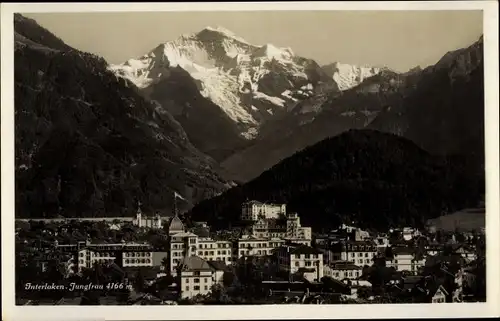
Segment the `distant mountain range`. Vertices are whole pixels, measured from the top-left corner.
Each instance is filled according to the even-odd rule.
[[[281,160],[306,147],[350,129],[374,129],[399,135],[410,139],[426,150],[443,155],[475,155],[478,160],[478,170],[482,170],[484,159],[484,121],[483,44],[482,39],[467,48],[448,53],[435,65],[422,70],[417,68],[407,73],[399,74],[386,69],[364,80],[361,84],[345,91],[318,94],[299,103],[286,114],[269,121],[262,126],[260,133],[253,144],[224,160],[222,164],[227,179],[245,182],[255,177]]]
[[[208,27],[195,34],[182,36],[176,40],[161,44],[143,56],[137,59],[131,59],[122,64],[110,66],[110,69],[120,76],[133,82],[146,97],[153,99],[164,105],[168,105],[172,95],[164,93],[171,93],[173,84],[189,82],[184,77],[181,81],[171,73],[172,68],[183,68],[192,78],[200,93],[214,104],[201,103],[202,99],[197,97],[198,105],[185,105],[182,110],[170,111],[183,126],[195,145],[203,151],[221,161],[242,148],[252,144],[248,142],[252,140],[259,134],[262,124],[286,112],[301,101],[324,91],[335,92],[348,89],[359,84],[366,78],[379,73],[379,68],[360,67],[336,63],[321,67],[313,60],[295,55],[290,48],[279,48],[271,44],[259,45],[252,44],[223,28]],[[204,129],[219,133],[207,136],[200,133],[199,119],[205,122]],[[183,92],[193,94],[190,90],[178,90],[180,96]],[[205,114],[209,109],[211,114]]]
[[[115,216],[132,214],[139,199],[148,213],[170,210],[174,190],[188,199],[183,208],[188,210],[204,199],[192,212],[192,217],[221,225],[231,222],[239,212],[237,203],[247,198],[290,202],[292,207],[311,216],[305,222],[325,224],[348,217],[367,218],[370,207],[384,218],[378,224],[419,223],[417,212],[428,218],[471,202],[483,187],[484,158],[483,43],[481,39],[469,47],[448,53],[435,65],[422,69],[417,67],[406,73],[398,73],[384,67],[354,66],[337,62],[321,66],[313,60],[298,56],[289,48],[279,48],[271,44],[254,45],[223,28],[208,28],[159,45],[143,56],[112,66],[96,55],[75,50],[32,20],[15,15],[16,196],[18,216]],[[466,196],[462,186],[471,186],[470,195]],[[375,200],[383,200],[382,206],[374,206]],[[305,206],[315,209],[312,215]],[[335,201],[327,201],[333,194]]]

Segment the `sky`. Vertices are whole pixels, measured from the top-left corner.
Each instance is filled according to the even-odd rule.
[[[443,11],[245,11],[229,12],[219,11],[191,12],[119,12],[31,13],[24,15],[33,19],[73,47],[102,56],[111,64],[124,63],[127,59],[141,57],[161,43],[176,39],[183,34],[195,33],[208,26],[216,27],[220,26],[232,31],[252,44],[261,45],[269,43],[279,47],[289,47],[298,55],[316,60],[320,65],[336,62],[371,66],[386,67],[402,72],[418,66],[424,67],[436,63],[446,52],[469,46],[481,36],[483,28],[482,11]]]

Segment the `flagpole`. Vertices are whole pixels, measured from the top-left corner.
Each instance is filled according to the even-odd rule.
[[[174,199],[173,206],[174,216],[178,216],[177,201],[177,196],[175,192],[174,191],[173,197],[174,195]]]

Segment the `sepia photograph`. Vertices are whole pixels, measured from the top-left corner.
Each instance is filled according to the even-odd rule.
[[[8,264],[13,304],[17,310],[25,306],[115,306],[266,306],[303,308],[307,305],[329,305],[333,311],[347,305],[396,305],[440,309],[447,314],[462,306],[484,304],[483,313],[497,311],[485,305],[498,295],[498,279],[492,279],[486,268],[498,271],[498,242],[498,232],[498,96],[498,4],[486,1],[455,10],[453,1],[439,10],[416,5],[414,11],[389,8],[338,7],[326,2],[321,10],[307,4],[268,3],[231,5],[195,3],[144,10],[124,4],[110,4],[110,9],[83,10],[62,5],[2,5],[2,54],[2,226],[2,248],[10,248],[2,269]],[[486,5],[493,10],[493,25],[486,20]],[[484,45],[490,40],[495,51],[488,56]]]

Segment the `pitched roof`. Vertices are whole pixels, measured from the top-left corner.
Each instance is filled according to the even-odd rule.
[[[184,225],[178,216],[179,215],[176,215],[170,220],[169,225],[169,230],[184,230]]]
[[[412,255],[415,253],[415,249],[407,247],[395,247],[391,249],[393,254],[398,255]]]
[[[214,261],[210,260],[212,261],[207,261],[207,262],[214,270],[219,271],[229,271],[230,269],[224,262],[220,261]]]
[[[329,264],[329,265],[332,269],[341,270],[360,270],[363,268],[359,266],[358,266],[351,262],[347,261],[335,261]]]
[[[192,256],[188,257],[185,257],[179,265],[179,268],[183,271],[211,271],[212,269],[210,265],[203,259],[197,256]]]
[[[322,253],[318,250],[312,247],[305,245],[301,245],[295,248],[290,251],[291,254],[320,254]]]

